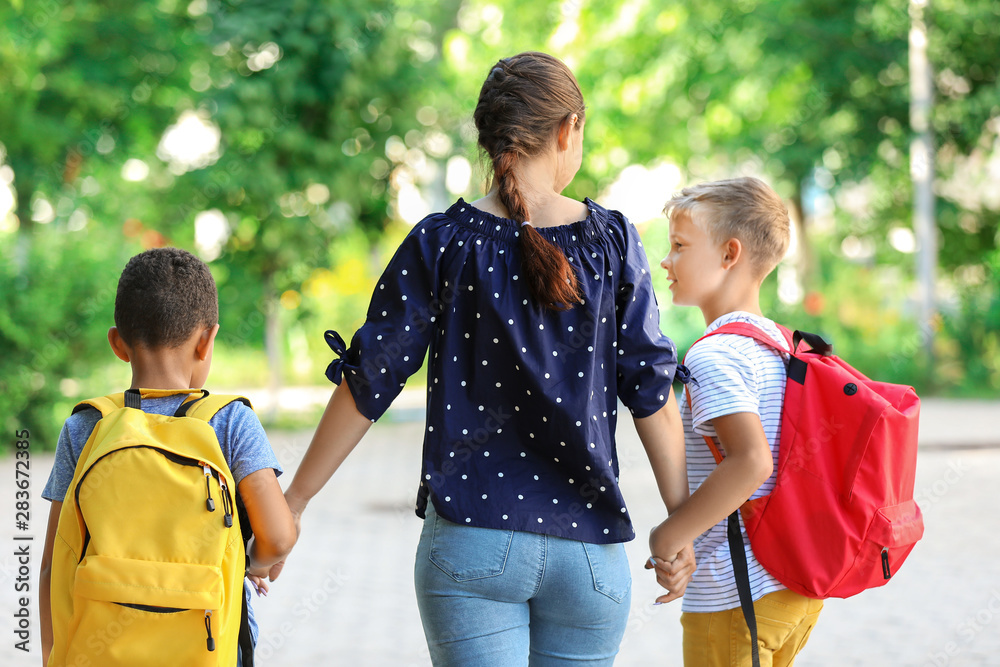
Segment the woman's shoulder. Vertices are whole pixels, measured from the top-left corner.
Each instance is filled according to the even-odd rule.
[[[410,234],[419,234],[424,235],[439,232],[451,226],[457,221],[452,213],[454,206],[444,211],[434,212],[427,215],[414,225]]]
[[[630,223],[626,216],[618,210],[606,208],[588,197],[583,200],[590,211],[591,215],[597,217],[602,220],[607,224],[621,228]]]

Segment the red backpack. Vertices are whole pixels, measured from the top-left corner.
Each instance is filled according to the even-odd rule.
[[[749,323],[730,323],[702,337],[731,333],[749,337],[790,355],[782,415],[776,483],[770,494],[745,502],[739,509],[753,552],[760,564],[784,586],[809,598],[850,597],[866,589],[884,585],[909,554],[923,533],[922,515],[913,497],[917,450],[919,399],[911,387],[872,381],[833,354],[832,346],[816,335],[779,327],[790,347],[786,351],[761,329]],[[735,512],[730,517],[730,544],[738,587],[747,570],[742,541]],[[753,609],[747,577],[744,591],[740,590],[741,604],[749,626]],[[718,463],[723,458],[712,438],[705,438]]]

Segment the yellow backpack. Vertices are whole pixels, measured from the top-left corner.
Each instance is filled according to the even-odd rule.
[[[209,396],[208,391],[194,390],[172,417],[141,412],[141,400],[184,392],[130,389],[126,392],[81,402],[73,412],[95,407],[102,415],[82,452],[60,513],[53,553],[51,588],[51,611],[54,643],[48,667],[72,666],[236,665],[238,644],[243,646],[244,665],[252,664],[243,585],[246,566],[245,544],[236,505],[238,499],[232,474],[208,420],[229,403],[249,400],[234,396]]]

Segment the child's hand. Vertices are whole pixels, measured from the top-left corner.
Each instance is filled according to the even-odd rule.
[[[258,580],[262,580],[268,577],[271,566],[261,565],[254,564],[252,557],[251,557],[247,571],[247,576],[253,584]]]
[[[284,568],[285,562],[286,561],[282,560],[272,566],[267,573],[267,577],[268,576],[272,582],[277,578]]]
[[[667,559],[663,559],[653,556],[645,564],[645,569],[654,569],[659,584],[668,591],[668,595],[659,596],[654,604],[661,604],[670,602],[683,596],[696,568],[696,563],[692,544],[688,544],[678,553]]]
[[[258,595],[266,597],[269,590],[269,586],[265,578],[248,572],[247,576]]]
[[[674,542],[671,538],[670,532],[666,521],[655,526],[650,532],[649,539],[649,548],[652,556],[657,556],[661,559],[667,559],[672,560],[677,554],[681,544]]]
[[[296,542],[301,533],[301,515],[305,508],[305,504],[296,498],[290,497],[287,491],[285,497],[292,515],[296,532]],[[282,571],[285,564],[285,559],[274,564],[269,570],[267,574],[271,581],[275,581]]]

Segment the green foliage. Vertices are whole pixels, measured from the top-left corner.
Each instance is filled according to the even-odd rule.
[[[177,109],[193,106],[188,76],[190,45],[182,38],[193,29],[186,17],[157,10],[151,3],[112,2],[30,3],[25,8],[0,7],[0,21],[11,29],[0,37],[0,55],[4,64],[0,74],[0,128],[6,162],[14,169],[19,219],[30,228],[33,201],[40,195],[70,211],[83,206],[87,214],[112,225],[128,218],[160,220],[156,200],[171,184],[170,174],[155,174],[158,188],[119,193],[118,171],[129,156],[155,162],[155,150],[163,129],[176,118]]]
[[[385,159],[385,142],[421,130],[416,113],[425,79],[434,73],[434,57],[424,58],[412,46],[415,39],[434,40],[432,24],[389,2],[346,1],[317,3],[300,0],[282,5],[258,0],[231,6],[220,4],[207,14],[214,20],[206,66],[213,88],[206,96],[223,136],[222,157],[211,168],[186,174],[198,197],[198,208],[219,208],[239,225],[239,232],[231,238],[221,262],[257,276],[275,293],[299,288],[315,268],[325,265],[326,246],[356,225],[377,234],[389,216],[391,193],[386,184],[391,166]],[[429,17],[439,26],[454,7],[442,2]]]
[[[113,322],[114,299],[118,275],[133,250],[113,241],[112,236],[101,229],[69,233],[55,228],[42,228],[30,237],[13,238],[10,233],[0,233],[0,341],[5,352],[0,357],[0,412],[5,434],[25,427],[32,432],[33,442],[42,447],[54,447],[61,423],[69,414],[75,399],[80,398],[83,389],[75,378],[87,377],[94,365],[114,357],[107,343],[107,329]],[[97,389],[87,389],[107,394],[111,387]]]
[[[1000,380],[998,229],[1000,202],[993,182],[1000,145],[1000,90],[996,60],[1000,6],[987,0],[934,0],[927,14],[937,99],[932,121],[938,147],[941,320],[933,322],[936,355],[933,370],[917,351],[922,334],[909,301],[913,258],[889,238],[910,226],[908,63],[909,3],[905,0],[751,0],[706,2],[603,0],[583,2],[359,0],[160,0],[150,3],[74,1],[0,5],[0,145],[0,159],[13,170],[17,224],[0,220],[3,369],[2,415],[51,436],[75,393],[106,392],[128,372],[104,351],[114,283],[126,258],[140,249],[169,243],[196,250],[194,216],[212,208],[224,215],[229,235],[211,266],[221,293],[220,371],[235,384],[264,383],[284,350],[283,372],[294,382],[319,382],[329,355],[320,334],[329,327],[348,335],[362,320],[372,286],[405,230],[397,198],[412,183],[438,209],[454,194],[477,195],[480,182],[475,176],[464,193],[449,193],[442,177],[450,157],[478,160],[470,117],[484,76],[497,59],[524,50],[546,50],[564,59],[578,76],[587,104],[585,164],[565,194],[598,197],[629,164],[676,163],[685,183],[749,172],[766,177],[806,220],[799,228],[805,255],[795,264],[806,300],[789,306],[777,298],[777,278],[765,282],[765,307],[781,321],[828,334],[846,358],[873,375],[952,393],[996,393]],[[170,164],[159,145],[167,128],[192,112],[219,130],[219,151],[195,166]],[[697,312],[673,307],[660,280],[664,328],[684,349],[705,326]],[[643,230],[653,268],[666,251],[666,224],[653,223]],[[128,160],[140,160],[149,173],[140,181],[122,178]],[[853,246],[867,249],[858,257],[844,251]]]
[[[943,333],[951,343],[948,350],[949,354],[948,374],[961,393],[995,395],[1000,394],[1000,250],[995,250],[987,259],[984,271],[979,275],[974,268],[959,296],[959,309],[955,316],[943,319]]]

